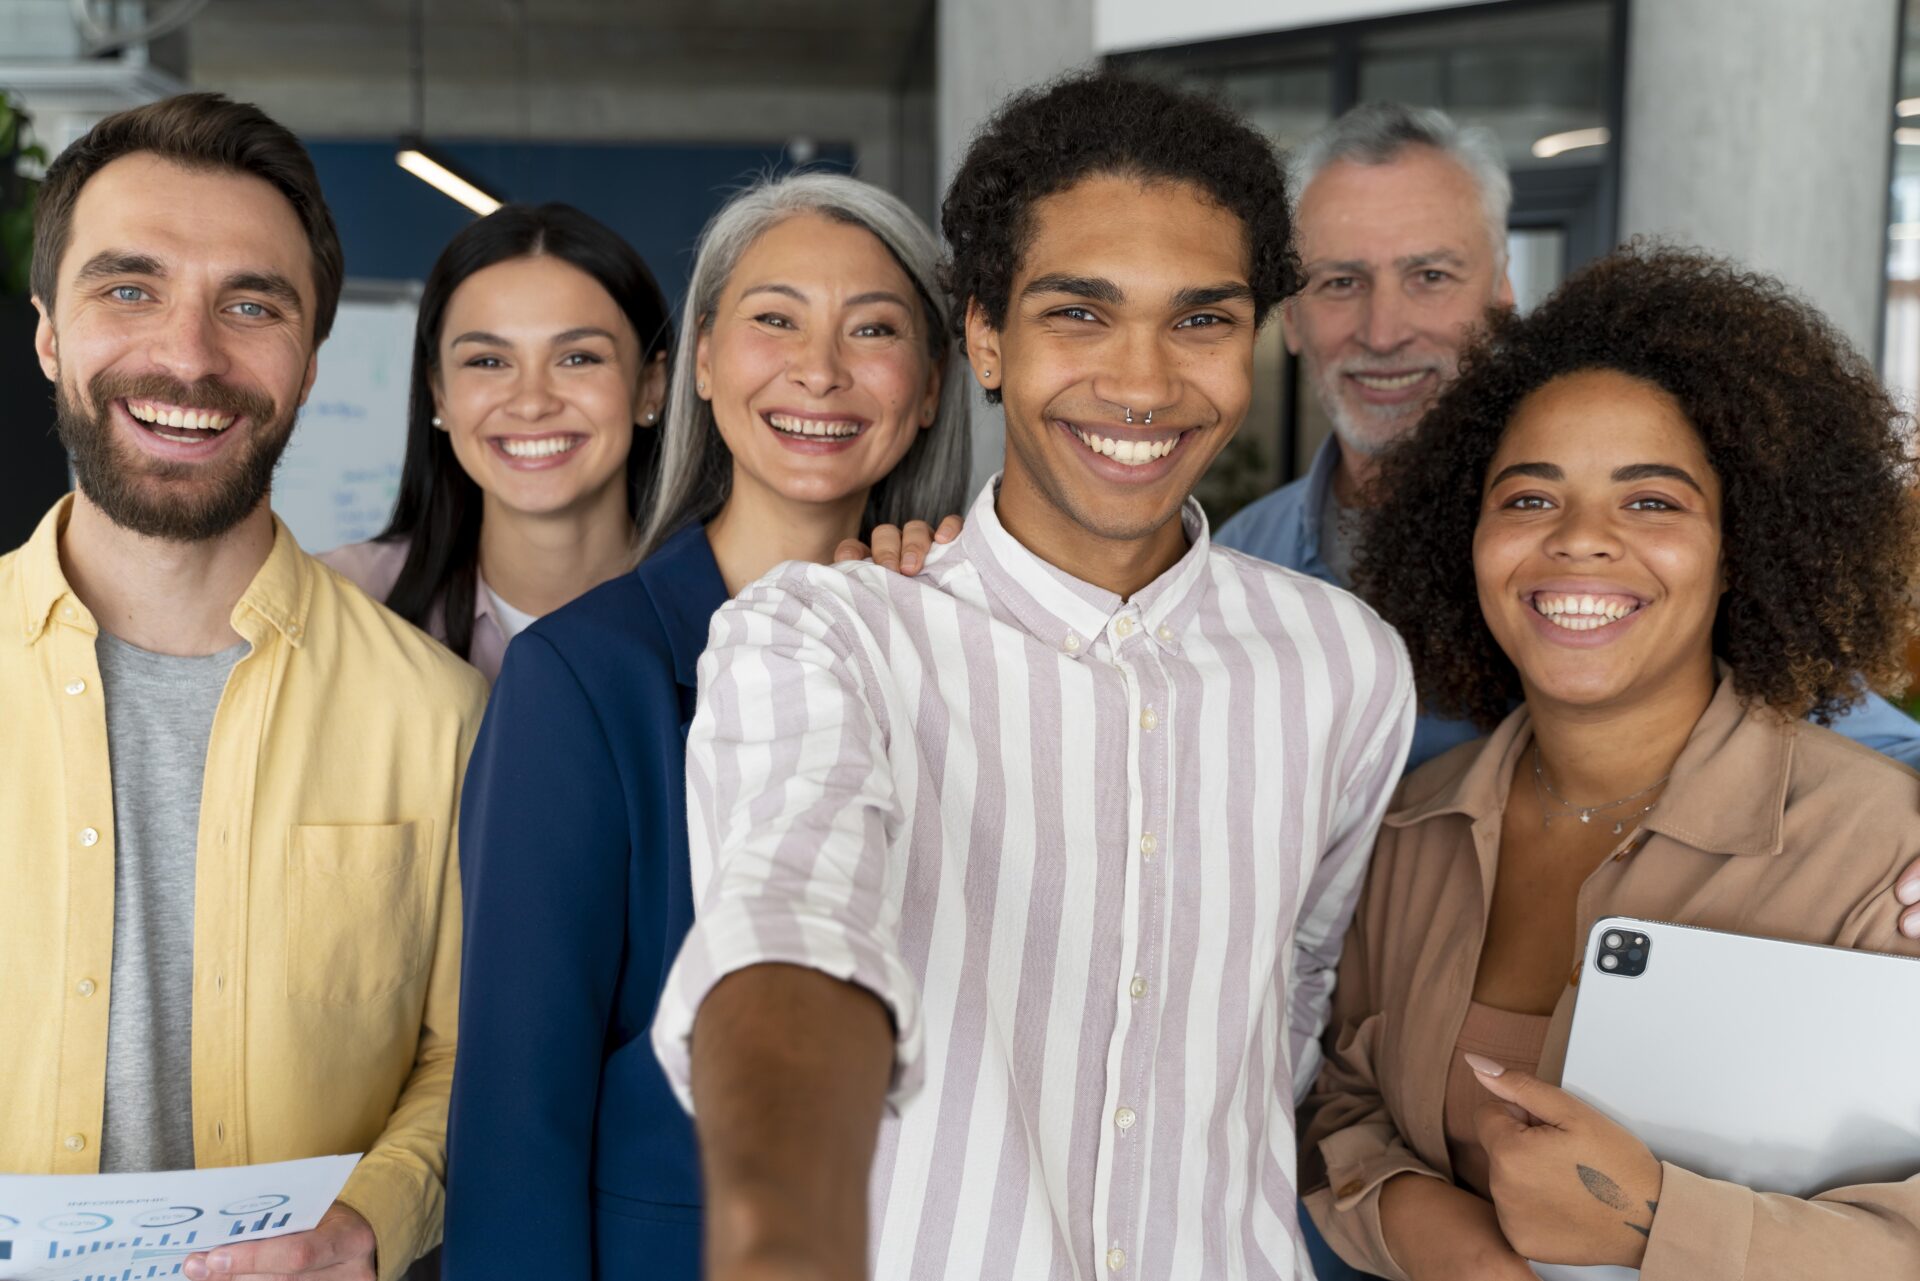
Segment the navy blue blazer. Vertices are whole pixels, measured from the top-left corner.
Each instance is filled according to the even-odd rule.
[[[685,817],[684,738],[695,707],[696,669],[712,615],[729,599],[703,530],[696,524],[675,535],[637,569],[538,621],[510,645],[472,756],[462,795],[460,844],[465,930],[459,1045],[451,1102],[445,1260],[449,1278],[638,1278],[697,1281],[700,1267],[700,1182],[693,1127],[666,1084],[648,1039],[657,999],[693,915]]]

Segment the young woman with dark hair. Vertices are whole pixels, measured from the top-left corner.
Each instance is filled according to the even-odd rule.
[[[447,245],[429,275],[416,324],[405,461],[394,516],[376,539],[329,552],[321,558],[478,667],[490,680],[497,676],[507,642],[534,619],[632,567],[652,466],[665,391],[670,330],[668,306],[644,261],[616,233],[570,205],[506,206],[466,227]]]
[[[1899,934],[1897,895],[1920,848],[1920,775],[1821,726],[1870,689],[1896,695],[1907,678],[1901,656],[1919,618],[1913,592],[1920,547],[1909,424],[1864,363],[1814,310],[1776,282],[1698,253],[1640,245],[1595,263],[1527,317],[1501,317],[1415,433],[1382,457],[1381,496],[1362,526],[1357,584],[1406,641],[1425,703],[1491,731],[1410,773],[1385,820],[1340,967],[1324,1069],[1309,1104],[1302,1186],[1314,1220],[1348,1263],[1399,1281],[1529,1281],[1533,1261],[1632,1268],[1647,1281],[1920,1276],[1920,1176],[1834,1188],[1808,1200],[1763,1193],[1663,1162],[1633,1133],[1559,1088],[1586,936],[1596,919],[1617,914],[1817,944],[1920,955],[1920,944]],[[1823,1087],[1845,1089],[1845,1062]]]

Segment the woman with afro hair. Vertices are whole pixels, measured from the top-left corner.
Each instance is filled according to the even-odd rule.
[[[1920,1180],[1839,1188],[1809,1200],[1762,1194],[1660,1162],[1635,1135],[1558,1089],[1583,941],[1598,917],[1627,915],[1802,942],[1920,953],[1896,928],[1895,878],[1920,854],[1920,775],[1818,725],[1871,689],[1897,694],[1914,625],[1920,533],[1908,423],[1860,359],[1814,310],[1773,281],[1693,252],[1636,244],[1585,270],[1530,316],[1498,318],[1418,432],[1382,460],[1381,491],[1362,531],[1357,584],[1406,640],[1428,710],[1473,718],[1491,732],[1406,777],[1386,819],[1341,966],[1327,1063],[1307,1108],[1302,1181],[1314,1220],[1344,1259],[1385,1278],[1529,1279],[1528,1259],[1637,1268],[1646,1281],[1771,1281],[1920,1275]]]

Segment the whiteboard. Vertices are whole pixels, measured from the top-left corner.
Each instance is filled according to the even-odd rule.
[[[304,548],[316,552],[367,539],[385,527],[397,492],[406,441],[406,421],[417,288],[350,284],[339,307],[332,333],[320,349],[316,379],[273,484],[272,506]]]

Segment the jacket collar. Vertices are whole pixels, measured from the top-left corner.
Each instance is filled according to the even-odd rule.
[[[1676,760],[1665,794],[1641,823],[1642,832],[1656,832],[1700,850],[1732,856],[1770,856],[1780,853],[1794,742],[1801,728],[1765,706],[1748,706],[1736,690],[1730,671],[1721,665],[1719,686]],[[1408,827],[1446,814],[1461,814],[1476,824],[1502,811],[1516,758],[1532,744],[1530,720],[1524,706],[1514,712],[1473,753],[1459,749],[1408,778],[1398,805],[1383,821],[1391,827]]]
[[[671,536],[634,571],[661,620],[672,652],[676,683],[691,689],[697,688],[697,663],[706,646],[713,614],[730,598],[702,525],[694,521]]]
[[[298,546],[287,527],[275,515],[273,543],[268,556],[236,604],[230,617],[235,630],[257,644],[261,639],[259,623],[265,623],[297,647],[304,645],[315,576],[311,560]],[[28,645],[38,640],[54,616],[95,633],[98,625],[67,582],[60,560],[59,543],[72,512],[73,494],[64,495],[43,518],[22,550],[20,634]]]

